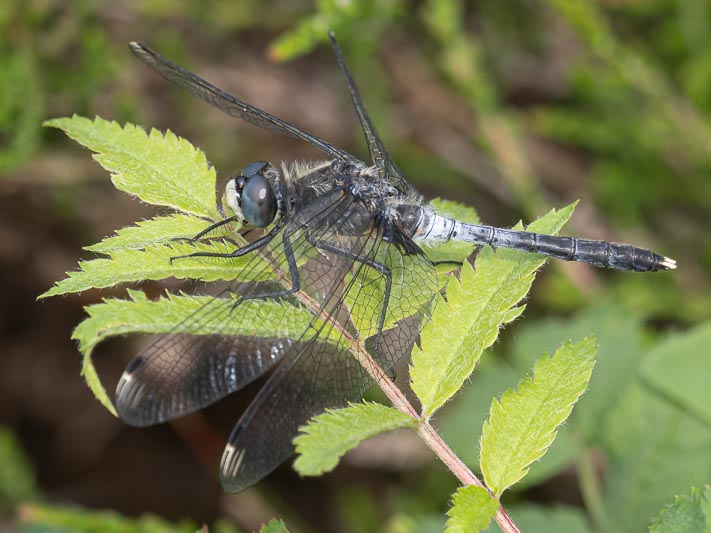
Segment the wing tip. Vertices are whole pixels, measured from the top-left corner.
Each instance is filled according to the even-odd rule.
[[[220,465],[220,478],[223,488],[228,492],[238,492],[246,488],[249,484],[240,479],[239,473],[243,463],[246,449],[235,447],[230,441],[225,447]]]

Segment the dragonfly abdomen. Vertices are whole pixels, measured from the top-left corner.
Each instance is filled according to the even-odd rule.
[[[457,240],[483,245],[515,249],[527,252],[540,254],[568,261],[582,262],[605,268],[629,271],[643,272],[676,269],[676,262],[672,259],[655,253],[649,250],[626,244],[611,243],[606,241],[557,236],[499,228],[491,226],[464,223],[423,210],[414,233],[415,240],[427,242],[445,242],[451,240]]]
[[[474,232],[470,231],[475,228],[463,228],[462,235],[474,233],[483,238],[488,245],[495,247],[505,247],[549,256],[568,261],[573,261],[587,263],[599,267],[629,271],[644,272],[673,269],[676,262],[649,250],[626,244],[611,243],[606,241],[554,236],[523,231],[519,231],[495,228],[488,226],[481,226]]]

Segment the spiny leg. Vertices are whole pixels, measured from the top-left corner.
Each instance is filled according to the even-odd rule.
[[[277,225],[269,232],[253,242],[235,250],[230,253],[208,252],[198,252],[170,258],[170,262],[180,259],[195,257],[237,258],[235,257],[240,257],[260,248],[271,241],[281,229],[281,227]]]
[[[195,242],[207,234],[216,229],[231,222],[239,220],[234,216],[223,219],[210,225],[192,237],[180,237],[172,240],[179,241]]]
[[[287,289],[283,289],[279,291],[274,291],[242,296],[242,300],[268,298],[278,298],[287,296],[295,293],[299,291],[301,287],[300,276],[298,270],[297,265],[288,231],[284,229],[282,240],[284,248],[284,253],[289,269],[291,281],[291,287]]]

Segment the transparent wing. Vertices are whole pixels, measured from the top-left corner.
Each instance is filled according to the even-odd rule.
[[[374,165],[379,169],[382,178],[395,178],[397,185],[403,192],[412,188],[395,164],[380,139],[369,117],[357,87],[345,63],[342,52],[333,32],[328,33],[341,71],[345,79],[348,90],[368,147],[370,157]]]
[[[129,364],[117,386],[116,405],[120,417],[129,424],[143,426],[159,423],[199,409],[244,386],[261,375],[317,332],[313,310],[306,310],[288,293],[294,282],[290,270],[299,267],[298,281],[318,306],[324,305],[324,278],[310,279],[314,274],[299,265],[308,262],[308,257],[317,253],[308,240],[326,238],[329,234],[338,232],[352,206],[353,199],[336,192],[315,200],[296,217],[285,225],[268,250],[254,252],[248,264],[240,271],[247,279],[260,281],[244,283],[236,280],[214,298],[174,328],[182,333],[162,335],[138,354]],[[299,315],[309,314],[309,320],[294,320],[294,311],[301,311]],[[287,260],[284,253],[284,241],[291,250],[291,258]],[[266,307],[265,300],[274,304]]]
[[[334,159],[345,160],[357,160],[343,150],[307,132],[260,109],[238,99],[194,74],[164,58],[149,48],[137,42],[131,42],[129,45],[133,53],[163,77],[198,98],[231,116],[240,118],[251,124],[267,130],[285,135],[308,142]]]
[[[400,358],[409,355],[422,326],[430,316],[437,292],[437,277],[431,262],[421,253],[402,254],[399,248],[378,238],[351,239],[349,248],[350,266],[335,292],[339,302],[330,310],[331,322],[321,324],[318,334],[283,361],[234,428],[224,452],[221,464],[221,479],[225,490],[236,492],[258,481],[294,453],[292,441],[301,426],[314,416],[329,408],[343,407],[349,402],[359,400],[375,381],[352,354],[352,340],[340,335],[338,342],[324,342],[339,326],[334,323],[336,319],[356,340],[361,342],[386,373]],[[388,270],[379,271],[380,260],[389,256],[395,260]],[[383,298],[389,285],[388,298]]]

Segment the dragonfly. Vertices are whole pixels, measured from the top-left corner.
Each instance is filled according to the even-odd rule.
[[[292,442],[301,427],[316,414],[360,400],[377,379],[354,354],[358,345],[388,378],[392,378],[394,364],[409,355],[438,300],[440,288],[436,266],[428,255],[426,246],[455,240],[495,248],[508,248],[612,269],[640,272],[664,271],[676,268],[675,260],[640,247],[597,240],[549,235],[468,223],[436,213],[398,169],[377,135],[333,33],[328,34],[368,147],[369,161],[365,161],[269,113],[240,100],[139,43],[129,43],[133,53],[157,73],[195,97],[229,115],[259,127],[310,143],[325,155],[324,161],[276,166],[264,161],[253,161],[227,180],[222,203],[224,217],[191,239],[196,240],[225,224],[238,223],[240,235],[253,234],[229,253],[195,252],[191,257],[208,257],[240,262],[239,275],[169,333],[158,336],[130,361],[115,390],[117,412],[127,424],[141,427],[161,423],[201,409],[268,373],[269,378],[236,424],[227,441],[220,466],[220,479],[225,490],[236,493],[260,480],[295,453]],[[255,336],[253,324],[262,320],[273,330]],[[295,325],[292,310],[306,312],[307,319]]]

